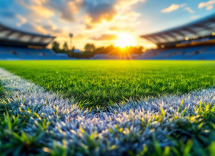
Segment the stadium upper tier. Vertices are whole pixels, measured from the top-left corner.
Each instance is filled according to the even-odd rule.
[[[55,39],[55,37],[47,35],[43,35],[34,33],[31,33],[23,31],[13,28],[6,26],[0,23],[0,41],[1,45],[25,46],[30,46],[28,45],[37,46],[45,47]]]
[[[186,44],[194,42],[195,43],[202,42],[206,42],[210,40],[211,40],[215,41],[215,14],[212,15],[203,19],[199,20],[196,21],[183,26],[181,26],[167,30],[151,34],[141,36],[141,37],[150,41],[158,45],[158,48],[162,48],[179,44]]]

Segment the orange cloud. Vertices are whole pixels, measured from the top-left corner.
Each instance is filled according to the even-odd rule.
[[[207,7],[207,10],[209,10],[213,8],[213,4],[215,4],[215,0],[210,0],[207,2],[203,2],[198,5],[198,9],[199,7],[200,9],[204,7]]]
[[[22,24],[26,23],[27,19],[23,17],[20,15],[16,15],[16,16],[20,21],[21,22],[17,23],[17,26],[21,26]]]
[[[99,37],[97,38],[92,38],[92,40],[98,40],[96,41],[107,40],[116,40],[117,38],[118,37],[114,34],[104,34]]]
[[[175,4],[170,5],[169,7],[162,10],[160,11],[163,13],[168,13],[176,10],[182,7],[186,6],[186,4],[180,4],[182,5]]]
[[[112,31],[116,31],[120,32],[118,31],[129,32],[133,32],[135,30],[129,27],[120,28],[118,27],[110,27],[109,31],[110,30]]]

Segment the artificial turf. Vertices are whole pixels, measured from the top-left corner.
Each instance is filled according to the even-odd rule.
[[[60,94],[67,98],[73,98],[81,103],[88,103],[89,106],[104,106],[125,101],[130,98],[137,100],[150,96],[156,97],[168,94],[183,94],[194,90],[211,87],[215,85],[215,62],[209,61],[109,61],[88,61],[85,60],[81,61],[0,61],[0,67],[1,67],[13,73],[42,86],[44,88]]]

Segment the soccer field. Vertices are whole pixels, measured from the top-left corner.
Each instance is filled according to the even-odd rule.
[[[78,155],[116,155],[122,156],[126,155],[150,156],[201,155],[215,155],[215,91],[214,87],[215,83],[215,62],[211,61],[86,61],[0,61],[0,97],[0,155],[27,155],[31,154],[36,155]]]
[[[82,105],[87,102],[87,106],[106,106],[115,103],[119,103],[127,101],[128,99],[139,100],[148,97],[157,97],[170,94],[175,94],[180,95],[195,90],[207,88],[215,85],[215,62],[202,61],[16,61],[12,62],[2,61],[0,64],[1,67],[11,72],[35,83],[46,89],[62,95],[67,98],[73,98]]]

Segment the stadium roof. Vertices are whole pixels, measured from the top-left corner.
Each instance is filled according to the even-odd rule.
[[[48,35],[40,35],[42,34],[31,33],[23,31],[13,28],[6,26],[5,25],[0,23],[0,42],[9,43],[20,43],[24,45],[30,45],[43,46],[47,46],[49,43],[53,41],[55,37]]]
[[[207,17],[196,21],[185,25],[174,28],[159,32],[151,34],[141,36],[141,37],[153,42],[156,44],[163,44],[173,42],[177,42],[191,40],[195,39],[194,40],[210,36],[215,36],[215,14],[212,15]]]

